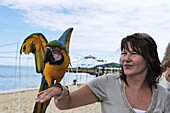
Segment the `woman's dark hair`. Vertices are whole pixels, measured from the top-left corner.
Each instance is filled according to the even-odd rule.
[[[153,85],[156,89],[157,87],[156,83],[158,83],[159,77],[161,74],[161,64],[159,59],[157,50],[157,46],[155,42],[152,37],[145,33],[136,33],[122,39],[121,44],[121,52],[124,49],[129,51],[128,45],[127,42],[130,42],[130,47],[131,45],[132,50],[143,56],[146,61],[147,61],[148,65],[148,72],[146,78],[146,80],[151,89]],[[120,77],[128,86],[128,84],[126,80],[126,76],[124,72],[123,68],[121,65],[122,71]]]

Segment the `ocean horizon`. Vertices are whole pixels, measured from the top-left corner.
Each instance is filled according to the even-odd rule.
[[[38,89],[40,87],[41,79],[42,75],[37,73],[34,66],[18,66],[4,65],[0,65],[0,94],[5,93],[18,91],[34,89]],[[87,73],[76,73],[66,72],[65,76],[64,77],[60,83],[64,85],[71,85],[73,84],[73,80],[75,79],[77,80],[77,84],[82,84],[86,83],[96,77]]]

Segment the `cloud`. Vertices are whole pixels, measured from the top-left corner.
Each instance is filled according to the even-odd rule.
[[[162,58],[164,54],[165,49],[169,41],[169,31],[168,31],[170,24],[169,19],[170,21],[170,1],[150,0],[151,1],[146,0],[140,1],[142,0],[132,0],[128,2],[125,0],[92,0],[94,1],[88,0],[47,0],[12,0],[14,1],[8,0],[0,1],[0,4],[10,8],[23,11],[23,21],[34,26],[54,31],[60,30],[64,31],[67,27],[75,27],[73,34],[72,43],[72,48],[86,49],[103,50],[117,50],[119,47],[121,39],[127,35],[131,34],[135,32],[145,32],[149,34],[154,37],[158,44],[158,48],[160,57]]]

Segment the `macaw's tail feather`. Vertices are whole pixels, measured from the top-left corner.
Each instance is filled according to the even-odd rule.
[[[49,104],[51,99],[43,103],[37,103],[35,104],[33,113],[45,113],[47,108]]]
[[[33,113],[45,113],[46,110],[49,104],[51,99],[43,103],[35,103],[34,108],[34,109]],[[49,87],[45,79],[44,80],[44,76],[43,75],[41,85],[39,91],[39,92],[47,89],[48,87],[49,89]]]

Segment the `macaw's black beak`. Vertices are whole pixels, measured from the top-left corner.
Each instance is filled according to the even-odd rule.
[[[48,48],[46,48],[44,61],[46,63],[47,62],[51,62],[55,60],[53,56],[52,51]]]

